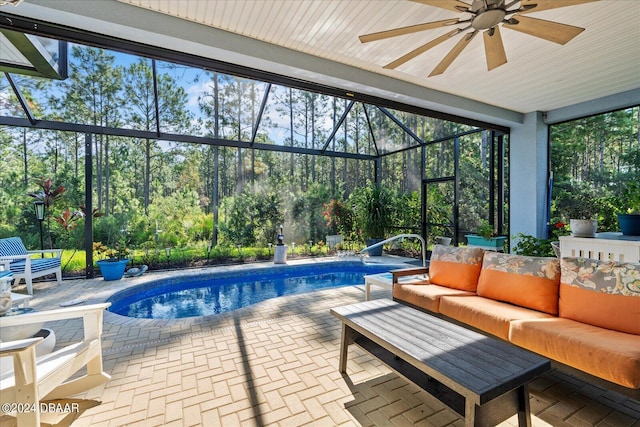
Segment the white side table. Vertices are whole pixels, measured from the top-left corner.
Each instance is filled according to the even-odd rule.
[[[640,236],[625,236],[620,233],[608,232],[596,233],[595,238],[590,238],[567,236],[559,236],[560,248],[561,257],[582,257],[608,261],[635,262],[640,262]]]
[[[366,301],[370,300],[370,293],[372,285],[387,289],[392,289],[393,283],[393,278],[392,273],[388,272],[384,273],[380,273],[371,275],[364,275],[365,285],[365,299]],[[426,280],[425,275],[416,275],[412,276],[404,276],[399,278],[398,283],[406,284],[422,282]]]

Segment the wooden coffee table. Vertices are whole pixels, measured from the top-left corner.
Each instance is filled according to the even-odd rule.
[[[346,373],[348,345],[356,344],[366,350],[403,376],[412,381],[464,417],[466,426],[494,426],[517,413],[519,426],[531,426],[528,386],[529,382],[552,368],[548,359],[495,338],[488,337],[429,314],[387,299],[379,299],[331,309],[331,314],[342,320],[342,338],[340,352],[340,372]]]

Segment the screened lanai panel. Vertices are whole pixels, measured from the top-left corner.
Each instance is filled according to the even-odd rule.
[[[137,56],[75,44],[71,44],[68,59],[68,77],[63,80],[12,74],[35,119],[128,129],[155,130],[155,105],[151,61]],[[8,82],[3,75],[0,88],[4,100]]]
[[[194,75],[197,70],[185,66],[138,57],[134,61],[127,65],[123,87],[129,98],[126,116],[131,122],[130,126],[135,129],[151,132],[157,132],[183,134],[194,130],[192,104],[189,95],[189,88],[193,85]],[[157,89],[157,107],[155,96]]]
[[[0,115],[11,117],[26,118],[26,114],[12,88],[9,81],[4,73],[0,73]],[[19,76],[11,76],[19,83],[25,79]],[[29,102],[30,108],[33,102]]]
[[[370,130],[365,113],[365,105],[356,101],[353,105],[345,122],[344,126],[347,130],[346,137],[345,151],[349,153],[362,154],[375,156],[377,153],[374,144],[374,137]]]
[[[267,142],[278,146],[312,148],[312,120],[314,113],[311,109],[311,96],[309,92],[273,84],[270,88],[262,118],[258,126],[258,135]],[[319,144],[317,135],[313,145],[316,149]]]
[[[385,186],[395,189],[403,194],[416,191],[420,191],[421,182],[422,178],[421,173],[421,166],[422,148],[416,148],[395,153],[382,158],[382,182]]]
[[[450,137],[455,135],[467,133],[478,129],[476,127],[459,123],[432,117],[420,116],[421,118],[419,135],[426,141],[439,140]]]
[[[165,73],[171,76],[174,80],[186,93],[186,99],[183,98],[183,107],[186,112],[186,129],[184,133],[202,137],[221,138],[222,130],[222,121],[215,117],[221,117],[218,94],[222,79],[219,73],[208,72],[202,69],[183,65],[157,61],[158,73]],[[161,121],[161,132],[172,132],[170,123],[165,121]]]
[[[318,149],[323,148],[327,140],[331,134],[337,121],[336,117],[339,113],[335,110],[333,102],[334,98],[328,95],[305,91],[297,103],[298,111],[302,113],[296,117],[297,127],[301,137],[296,139],[296,144],[305,148]],[[337,109],[341,108],[338,104]]]
[[[426,151],[425,170],[425,177],[430,179],[432,178],[453,177],[455,173],[455,143],[454,139],[449,139],[430,144],[425,147]]]
[[[128,54],[75,44],[70,48],[68,78],[64,80],[41,80],[37,96],[46,106],[43,113],[44,117],[51,120],[116,128],[146,130],[155,130],[155,107],[151,60]]]
[[[258,134],[266,136],[266,141],[275,145],[318,150],[322,149],[331,135],[340,116],[344,110],[344,106],[340,99],[334,102],[334,97],[313,92],[295,89],[272,84],[263,115],[258,128]]]
[[[348,99],[338,99],[335,100],[336,107],[337,127],[335,130],[335,135],[328,142],[327,151],[332,151],[344,153],[360,154],[374,156],[378,154],[374,144],[375,138],[371,131],[365,110],[365,104]]]
[[[455,181],[446,181],[430,183],[426,186],[426,221],[429,225],[429,229],[427,233],[431,240],[434,236],[444,236],[453,237],[451,227],[454,222],[455,190]]]
[[[460,209],[459,218],[459,226],[461,231],[476,231],[483,221],[489,221],[491,187],[490,183],[491,163],[491,148],[490,133],[485,131],[471,134],[460,137],[459,190]]]
[[[224,139],[243,141],[247,142],[251,141],[253,130],[257,120],[262,99],[267,85],[264,83],[228,75],[218,74],[218,100],[220,119],[220,137]]]
[[[348,143],[351,138],[349,126],[349,113],[352,109],[353,103],[345,99],[333,97],[331,97],[329,114],[330,118],[327,122],[331,128],[324,140],[321,148],[326,151],[341,152],[348,152]]]
[[[370,105],[366,105],[365,107],[372,133],[379,153],[384,154],[420,145],[420,140],[415,133],[415,118],[413,114],[391,109],[387,109]]]

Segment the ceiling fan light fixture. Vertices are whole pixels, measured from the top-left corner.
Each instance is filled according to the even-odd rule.
[[[498,24],[503,20],[506,15],[505,11],[501,9],[490,9],[481,12],[475,17],[473,18],[472,23],[473,28],[477,30],[483,30],[491,28]]]

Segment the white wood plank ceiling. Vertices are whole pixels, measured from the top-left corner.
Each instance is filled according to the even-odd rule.
[[[359,35],[427,22],[460,17],[459,13],[411,1],[392,0],[119,0],[125,3],[249,37],[258,40],[433,89],[519,112],[547,111],[640,87],[640,0],[605,0],[532,13],[528,15],[587,29],[564,46],[502,27],[502,35],[508,63],[491,71],[487,71],[482,37],[476,37],[441,76],[427,77],[436,64],[446,55],[461,36],[446,41],[394,70],[383,69],[384,65],[451,29],[446,27],[363,44],[358,39]]]

